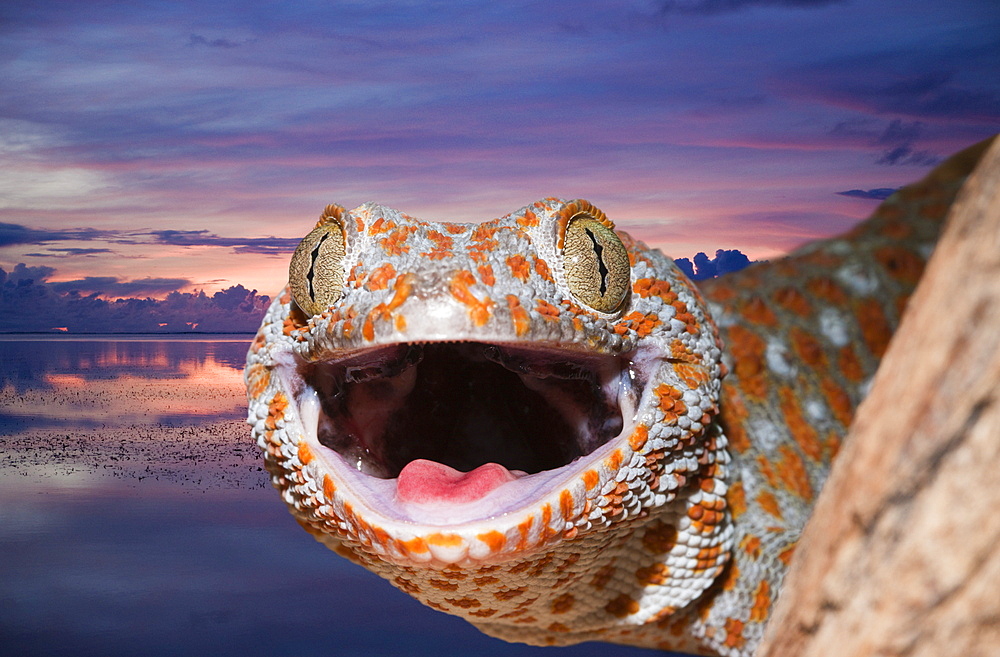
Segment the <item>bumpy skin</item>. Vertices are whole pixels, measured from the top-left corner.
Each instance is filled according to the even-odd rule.
[[[619,310],[602,314],[575,301],[566,284],[561,244],[569,218],[590,205],[550,198],[484,225],[423,222],[371,203],[348,213],[332,205],[320,221],[342,226],[347,246],[342,294],[324,313],[306,318],[286,292],[273,302],[247,358],[249,419],[275,485],[302,526],[337,552],[365,566],[431,607],[464,617],[494,637],[549,646],[599,640],[706,654],[750,655],[759,641],[795,545],[848,425],[917,281],[954,195],[983,149],[961,152],[921,183],[895,194],[866,222],[845,236],[812,244],[784,259],[706,283],[700,293],[663,254],[621,234],[631,262],[631,293]],[[484,497],[483,510],[464,508],[447,520],[393,502],[391,491],[384,496],[316,437],[316,404],[298,374],[325,360],[364,357],[375,345],[472,341],[598,356],[623,365],[624,426],[617,437],[552,474],[533,475],[540,485],[495,503]]]

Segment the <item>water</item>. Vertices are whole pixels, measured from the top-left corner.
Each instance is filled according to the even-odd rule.
[[[0,655],[219,655],[375,656],[380,655],[574,656],[651,655],[649,651],[593,643],[564,649],[544,649],[506,643],[486,637],[461,620],[428,609],[370,573],[334,555],[297,526],[268,482],[244,422],[245,402],[241,371],[250,336],[163,339],[139,336],[32,338],[1,337],[0,345]]]

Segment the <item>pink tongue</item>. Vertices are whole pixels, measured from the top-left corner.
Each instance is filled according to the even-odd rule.
[[[515,480],[517,477],[500,464],[490,463],[481,466],[467,473],[461,472],[446,465],[429,460],[419,459],[406,464],[397,478],[397,498],[401,501],[419,503],[439,502],[462,503],[470,502],[480,499],[504,483]]]

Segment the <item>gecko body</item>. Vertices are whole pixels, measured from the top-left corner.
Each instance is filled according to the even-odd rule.
[[[372,203],[350,211],[330,205],[291,259],[289,287],[274,301],[249,352],[246,370],[250,423],[276,488],[303,527],[336,552],[363,565],[433,608],[464,617],[492,636],[545,646],[599,640],[706,654],[750,655],[759,641],[794,547],[843,436],[929,255],[952,197],[979,154],[970,150],[953,158],[923,183],[901,191],[849,235],[816,243],[782,259],[695,287],[665,255],[616,231],[601,211],[586,201],[545,199],[499,219],[479,224],[425,222]]]

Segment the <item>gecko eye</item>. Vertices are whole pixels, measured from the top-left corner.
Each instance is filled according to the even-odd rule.
[[[317,315],[328,309],[330,305],[340,298],[344,281],[344,261],[346,249],[343,227],[339,222],[339,216],[328,217],[325,213],[323,219],[330,219],[329,223],[318,226],[301,241],[291,259],[289,270],[289,283],[295,303],[308,316]]]
[[[564,269],[567,283],[571,293],[582,303],[600,312],[611,313],[618,309],[625,299],[630,283],[630,264],[626,249],[614,230],[587,213],[579,213],[569,218],[564,237]]]

